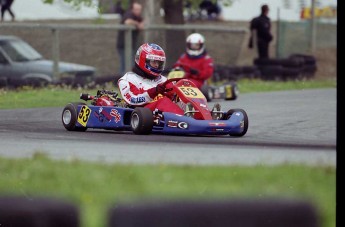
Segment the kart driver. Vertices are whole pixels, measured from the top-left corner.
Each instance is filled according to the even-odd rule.
[[[177,105],[170,100],[167,96],[158,95],[165,93],[165,86],[162,84],[168,79],[160,74],[164,70],[166,59],[165,52],[159,45],[151,43],[145,43],[138,48],[135,57],[135,62],[132,71],[128,72],[118,80],[118,87],[123,98],[129,105],[136,106],[142,106],[150,109],[153,111],[169,112],[177,114],[183,115],[184,111]]]
[[[182,54],[178,60],[172,67],[175,68],[181,67],[185,73],[184,77],[190,80],[200,89],[205,82],[213,75],[214,69],[213,59],[208,55],[205,46],[205,38],[201,34],[197,33],[191,33],[186,39],[186,52]]]

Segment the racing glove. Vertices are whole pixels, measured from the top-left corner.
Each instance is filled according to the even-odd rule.
[[[161,84],[158,84],[155,89],[156,89],[156,93],[159,94],[163,94],[165,91],[165,86]]]
[[[192,68],[190,68],[190,74],[193,75],[198,75],[199,73],[200,72],[196,69]]]
[[[165,92],[165,86],[161,84],[159,84],[155,87],[151,88],[147,90],[147,92],[151,98],[152,98],[156,97],[159,94],[161,94]]]

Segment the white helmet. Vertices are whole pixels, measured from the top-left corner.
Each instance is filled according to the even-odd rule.
[[[197,33],[193,33],[188,36],[186,40],[186,51],[188,55],[195,57],[199,56],[204,52],[205,48],[205,39],[201,34]]]

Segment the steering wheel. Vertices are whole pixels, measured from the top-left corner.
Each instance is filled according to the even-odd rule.
[[[173,90],[172,89],[172,88],[167,89],[166,86],[168,84],[172,82],[178,81],[182,79],[185,79],[183,78],[172,78],[170,79],[169,79],[162,83],[162,84],[165,88],[165,90],[163,94],[165,96],[167,96],[167,93]]]
[[[169,79],[162,83],[163,86],[166,86],[168,83],[181,80],[182,79],[186,79],[184,78],[173,78]]]

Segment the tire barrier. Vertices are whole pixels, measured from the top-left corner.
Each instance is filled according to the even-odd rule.
[[[79,209],[71,203],[62,200],[49,198],[37,197],[28,198],[30,197],[5,196],[7,197],[0,197],[0,226],[5,227],[62,227],[79,227],[80,225]]]
[[[261,74],[260,69],[256,66],[233,66],[219,65],[215,65],[214,72],[212,79],[213,82],[217,82],[226,80],[227,81],[236,81],[240,79],[247,78],[251,79],[256,78],[260,78]]]
[[[297,54],[293,54],[286,58],[280,58],[258,59],[259,58],[254,59],[253,64],[257,66],[261,73],[261,79],[266,80],[279,80],[283,81],[292,80],[300,80],[313,78],[317,70],[316,61],[315,57],[310,55]]]
[[[108,227],[139,227],[143,226],[158,227],[163,226],[168,227],[187,226],[210,227],[208,226],[227,227],[236,227],[252,226],[261,227],[320,227],[317,213],[313,206],[307,202],[281,199],[239,200],[219,201],[184,201],[162,202],[147,202],[128,204],[120,204],[109,209],[108,218]]]
[[[107,227],[137,227],[142,226],[159,227],[192,226],[207,227],[211,226],[224,227],[230,226],[235,227],[253,226],[260,227],[288,227],[292,226],[297,227],[320,227],[319,214],[313,205],[307,201],[279,198],[272,198],[270,199],[243,199],[221,200],[185,200],[163,201],[147,201],[127,203],[117,203],[109,208],[108,210],[106,223]],[[81,226],[79,208],[73,204],[60,199],[42,197],[12,196],[4,196],[0,198],[0,226],[7,227],[77,227]]]

